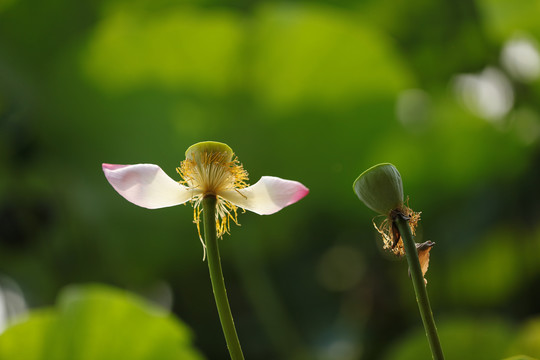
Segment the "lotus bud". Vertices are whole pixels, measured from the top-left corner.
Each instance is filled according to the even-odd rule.
[[[353,185],[353,189],[362,202],[369,208],[382,215],[389,215],[391,211],[402,207],[404,197],[402,181],[400,174],[396,168],[391,163],[383,163],[374,166],[363,172],[355,181]]]

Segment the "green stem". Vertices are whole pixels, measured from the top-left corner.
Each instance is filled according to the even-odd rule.
[[[399,213],[394,220],[398,228],[405,247],[405,251],[407,259],[419,309],[434,360],[443,360],[444,358],[435,323],[431,309],[425,283],[420,264],[416,247],[407,218]]]
[[[204,232],[209,270],[212,285],[217,308],[228,349],[232,360],[243,360],[244,358],[235,327],[227,296],[221,264],[217,240],[216,227],[216,204],[217,200],[215,196],[205,196],[203,200],[203,212]]]

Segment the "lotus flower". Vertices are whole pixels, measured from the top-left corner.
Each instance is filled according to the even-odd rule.
[[[226,144],[208,141],[192,145],[186,152],[186,158],[177,169],[182,180],[177,181],[168,176],[157,164],[116,165],[103,163],[102,167],[108,181],[119,194],[132,203],[145,208],[154,209],[173,206],[190,202],[194,205],[194,219],[200,235],[200,220],[202,199],[207,196],[217,197],[216,224],[218,238],[229,232],[231,220],[237,224],[237,207],[263,215],[272,214],[298,201],[308,194],[309,190],[302,183],[271,176],[264,176],[254,185],[248,186],[248,173],[238,161],[230,147]]]

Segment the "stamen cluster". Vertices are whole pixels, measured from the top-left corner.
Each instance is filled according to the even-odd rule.
[[[216,219],[216,224],[217,236],[221,238],[224,233],[229,233],[231,220],[238,225],[237,218],[237,207],[229,201],[224,199],[220,194],[225,191],[235,190],[241,194],[238,190],[247,187],[248,173],[238,161],[234,154],[224,151],[203,151],[190,156],[183,160],[177,170],[183,180],[179,182],[198,193],[192,197],[191,202],[194,208],[194,222],[197,226],[199,236],[202,240],[200,229],[200,216],[202,212],[202,201],[205,196],[214,196],[217,198]]]
[[[383,242],[383,249],[390,251],[395,255],[401,257],[406,254],[405,253],[404,245],[399,232],[394,221],[396,216],[404,216],[407,218],[412,234],[415,235],[417,225],[420,220],[421,212],[415,212],[406,205],[403,205],[399,208],[391,211],[389,215],[383,220],[378,227],[373,219],[373,224],[375,228],[381,235]]]

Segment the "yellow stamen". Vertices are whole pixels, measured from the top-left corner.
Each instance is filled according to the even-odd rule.
[[[216,196],[217,200],[216,207],[216,224],[217,236],[221,238],[224,233],[229,233],[230,229],[230,220],[239,225],[237,219],[237,207],[227,200],[220,196],[221,192],[232,190],[237,190],[247,187],[248,173],[233,155],[232,153],[225,151],[207,151],[203,151],[189,154],[188,158],[181,163],[177,170],[182,178],[180,183],[192,189],[196,189],[201,192],[192,198],[191,202],[194,207],[194,223],[196,223],[199,236],[204,247],[204,242],[201,235],[200,226],[200,220],[202,200],[205,196],[211,195]]]
[[[223,191],[237,189],[241,189],[247,187],[248,173],[238,161],[236,158],[232,159],[230,154],[226,152],[204,152],[195,158],[186,158],[177,169],[183,180],[181,183],[191,188],[195,188],[200,190],[205,194],[217,195]]]

